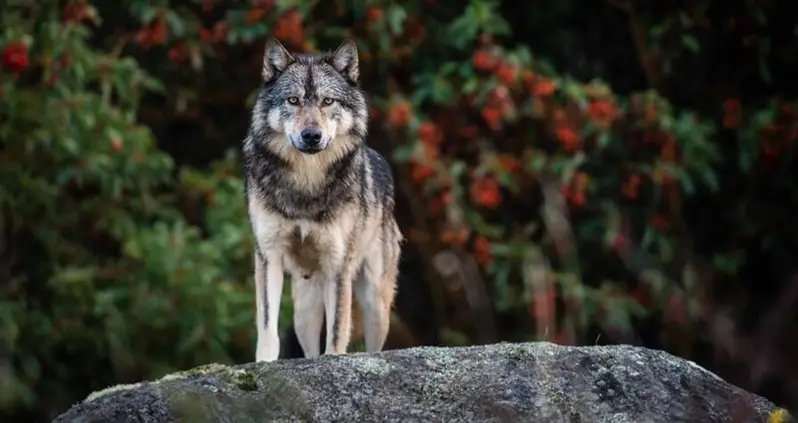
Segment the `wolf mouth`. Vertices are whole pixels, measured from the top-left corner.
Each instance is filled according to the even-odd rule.
[[[308,147],[304,146],[302,147],[296,147],[298,150],[304,154],[309,155],[313,155],[318,153],[322,151],[324,149],[320,147]]]

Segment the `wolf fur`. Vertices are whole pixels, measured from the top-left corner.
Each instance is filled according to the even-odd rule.
[[[278,315],[285,271],[291,275],[294,329],[306,357],[319,356],[322,325],[326,320],[326,354],[345,354],[350,340],[352,295],[361,307],[366,351],[382,351],[388,332],[390,311],[394,300],[402,235],[394,218],[394,183],[390,167],[381,155],[366,145],[368,106],[358,83],[359,72],[357,45],[349,39],[333,53],[315,54],[291,54],[277,40],[267,42],[262,71],[263,87],[256,99],[247,136],[243,144],[243,157],[249,217],[256,241],[254,256],[254,276],[256,289],[257,361],[275,361],[279,356]]]

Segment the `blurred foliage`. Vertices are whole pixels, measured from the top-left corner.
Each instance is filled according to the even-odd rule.
[[[567,343],[643,342],[690,356],[690,345],[707,338],[702,326],[737,293],[750,293],[761,279],[781,281],[793,271],[798,231],[792,212],[798,202],[798,185],[794,182],[798,105],[786,85],[796,68],[794,8],[785,2],[763,0],[714,5],[707,0],[656,4],[616,0],[581,5],[571,1],[516,2],[435,0],[235,1],[183,0],[100,2],[46,0],[9,2],[0,13],[0,231],[0,408],[12,418],[49,419],[92,390],[210,362],[241,362],[253,359],[252,241],[246,216],[238,153],[258,79],[264,39],[275,35],[292,51],[330,50],[348,36],[359,42],[364,86],[371,96],[371,144],[392,159],[399,188],[399,219],[408,238],[397,309],[422,343],[467,344],[482,340],[550,340]],[[468,317],[470,293],[482,279],[497,327],[477,330],[479,317]],[[453,287],[440,282],[440,252],[455,252],[463,268],[476,264],[478,271]],[[280,326],[290,328],[290,294],[286,290]],[[743,303],[747,314],[764,307]]]

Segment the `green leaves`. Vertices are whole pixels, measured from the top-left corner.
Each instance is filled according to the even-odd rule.
[[[393,4],[386,9],[386,21],[388,25],[390,32],[396,36],[403,34],[403,27],[405,22],[407,18],[407,14],[404,7],[398,4]]]
[[[457,99],[455,87],[451,80],[447,78],[447,74],[451,73],[451,69],[441,69],[439,74],[426,73],[414,78],[414,82],[419,88],[413,94],[412,100],[414,104],[421,104],[426,101],[430,101],[435,104],[446,105],[450,105]]]
[[[463,13],[450,24],[446,30],[453,48],[463,48],[468,44],[474,41],[479,34],[504,35],[508,34],[510,30],[507,23],[496,10],[500,3],[493,0],[470,0]]]
[[[687,34],[681,36],[681,41],[682,45],[689,51],[694,54],[698,54],[700,51],[700,46],[697,40],[694,36]]]
[[[249,353],[253,315],[250,286],[244,282],[251,277],[251,249],[243,203],[243,185],[238,177],[202,173],[221,206],[208,207],[206,231],[187,223],[174,192],[181,181],[175,178],[173,158],[157,148],[152,131],[136,122],[141,98],[146,92],[165,92],[162,82],[143,70],[135,58],[101,50],[88,43],[89,31],[81,24],[66,24],[42,14],[34,20],[11,20],[4,10],[1,49],[10,36],[26,38],[37,61],[30,66],[44,66],[42,80],[20,79],[0,71],[0,150],[2,154],[0,201],[3,207],[3,223],[13,222],[12,238],[1,240],[0,245],[14,244],[13,250],[0,249],[0,254],[34,258],[37,263],[16,274],[16,293],[0,304],[0,338],[15,365],[4,370],[3,404],[41,404],[33,392],[47,392],[48,401],[60,408],[75,401],[72,382],[81,372],[75,363],[60,367],[61,357],[75,355],[88,364],[110,361],[114,367],[92,372],[89,380],[95,389],[116,382],[121,375],[134,373],[156,377],[151,371],[174,370],[212,361],[232,361],[230,354]],[[174,11],[167,9],[164,15],[172,35],[183,36],[194,28]],[[164,10],[145,2],[130,2],[130,10],[144,22],[150,23]],[[238,175],[229,159],[218,164],[229,175]],[[181,192],[193,193],[191,186]]]

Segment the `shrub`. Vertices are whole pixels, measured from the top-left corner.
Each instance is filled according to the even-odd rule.
[[[0,94],[2,183],[0,191],[3,268],[0,337],[3,354],[0,405],[44,412],[50,417],[91,390],[122,380],[136,380],[211,361],[239,361],[250,355],[251,293],[244,284],[251,246],[241,201],[243,193],[235,162],[227,159],[206,173],[183,169],[177,178],[173,158],[158,149],[150,129],[136,121],[141,94],[149,89],[163,92],[163,86],[130,57],[91,46],[88,22],[100,22],[99,13],[89,5],[59,13],[54,2],[41,2],[29,9],[5,9],[2,14]],[[204,224],[201,228],[187,222],[176,198],[180,193],[192,198],[202,194]]]

